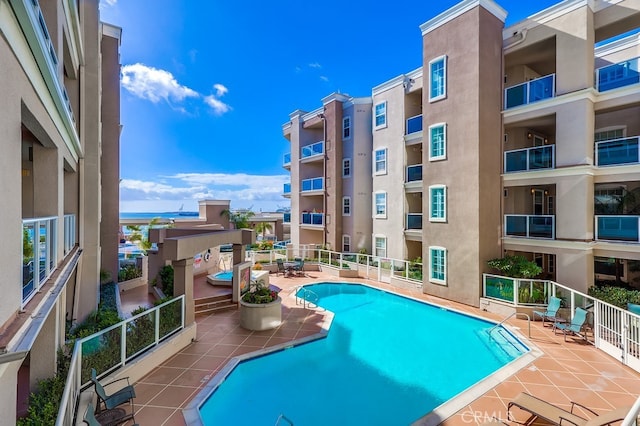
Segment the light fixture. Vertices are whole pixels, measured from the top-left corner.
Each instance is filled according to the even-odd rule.
[[[549,193],[548,189],[547,191],[546,189],[544,192],[545,195],[548,195]]]
[[[531,194],[534,194],[536,190],[534,189],[536,188],[531,188]]]
[[[528,132],[527,134],[527,138],[530,139],[534,136],[533,135],[532,132]]]

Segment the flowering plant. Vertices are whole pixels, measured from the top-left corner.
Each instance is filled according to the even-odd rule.
[[[263,280],[256,281],[252,281],[250,285],[250,290],[242,296],[242,301],[247,303],[258,304],[264,304],[269,303],[275,301],[278,297],[278,293],[279,289],[275,290],[275,289],[265,285]]]

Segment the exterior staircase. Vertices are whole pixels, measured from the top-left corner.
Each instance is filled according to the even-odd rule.
[[[227,294],[198,298],[194,299],[195,307],[195,315],[215,313],[228,310],[237,309],[238,307],[237,303],[232,302],[232,298],[231,291]]]

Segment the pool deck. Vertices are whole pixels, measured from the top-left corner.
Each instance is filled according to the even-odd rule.
[[[329,281],[362,283],[493,320],[502,320],[499,316],[465,305],[422,294],[419,290],[407,290],[364,279],[341,279],[318,272],[308,272],[306,277],[287,278],[271,274],[270,283],[282,288],[283,308],[283,323],[274,330],[258,332],[246,331],[239,326],[238,310],[233,310],[215,314],[197,316],[197,341],[189,345],[135,384],[136,422],[141,425],[160,425],[164,426],[185,425],[182,411],[207,383],[232,357],[308,336],[319,332],[324,319],[324,313],[304,309],[296,304],[293,295],[296,286],[307,283]],[[519,393],[524,391],[569,410],[571,401],[576,401],[600,412],[627,405],[632,405],[640,394],[640,374],[622,365],[618,361],[578,339],[569,338],[564,342],[562,334],[554,335],[550,327],[543,327],[540,322],[532,322],[530,342],[542,351],[542,355],[466,405],[452,416],[441,422],[445,426],[482,424],[491,417],[507,419],[507,404]],[[121,293],[122,306],[136,306],[148,304],[148,298],[144,291]],[[194,282],[194,293],[199,296],[216,290],[200,277]],[[511,318],[506,325],[517,328],[526,338],[527,332],[527,320]],[[516,420],[523,421],[528,417],[526,413],[513,409]],[[274,424],[276,419],[265,419],[265,424]]]

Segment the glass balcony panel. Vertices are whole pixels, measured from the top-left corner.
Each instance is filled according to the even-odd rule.
[[[420,212],[419,214],[415,213],[411,213],[407,214],[407,225],[406,229],[418,230],[422,229],[422,215]]]
[[[313,156],[318,155],[323,153],[323,148],[324,144],[322,140],[313,144],[302,147],[302,151],[301,156],[302,159]]]
[[[504,98],[505,109],[527,104],[553,97],[555,96],[554,89],[555,74],[551,74],[523,83],[505,89],[505,100]]]
[[[321,178],[316,178],[312,180],[312,190],[322,190],[323,188],[323,179]]]
[[[35,262],[35,223],[23,223],[23,254],[22,277],[22,291],[23,301],[27,299],[32,294],[35,292],[35,282],[34,278]]]
[[[640,241],[639,234],[639,216],[596,216],[597,224],[597,239],[606,240],[636,242]]]
[[[528,94],[527,93],[528,89],[528,85],[525,83],[519,85],[511,87],[506,89],[505,104],[505,109],[511,108],[517,106],[523,105],[527,103]]]
[[[419,132],[423,130],[422,125],[422,115],[418,115],[407,119],[407,123],[406,134],[408,135],[414,133]]]
[[[547,145],[547,146],[535,147],[510,151],[505,152],[505,173],[554,168],[554,145]]]
[[[283,216],[283,223],[290,223],[291,221],[291,213],[284,213]]]
[[[313,213],[311,215],[312,224],[315,225],[323,225],[323,214]]]
[[[511,172],[526,171],[528,162],[527,159],[528,157],[527,150],[516,150],[516,151],[505,152],[505,173]]]
[[[512,236],[527,237],[527,216],[515,215],[506,215],[506,227],[505,232],[507,236]]]
[[[629,60],[599,68],[596,72],[597,78],[597,87],[600,92],[606,91],[626,86],[640,82],[639,63],[639,58],[634,58]]]
[[[291,192],[291,184],[289,183],[285,183],[283,186],[283,193],[285,193],[286,194]]]
[[[413,166],[408,166],[407,169],[407,182],[423,181],[422,180],[422,165],[415,165]]]
[[[554,74],[553,74],[533,80],[529,81],[529,96],[528,103],[530,103],[545,99],[550,98],[554,96],[553,92]]]
[[[640,138],[635,137],[633,138],[612,140],[608,141],[604,141],[596,143],[597,157],[597,166],[603,166],[627,164],[640,163],[638,144]]]
[[[46,277],[48,272],[47,257],[47,241],[49,237],[47,228],[48,223],[45,221],[40,222],[39,229],[40,229],[38,249],[39,273],[39,282],[42,283]]]
[[[553,167],[553,147],[550,145],[547,146],[531,148],[529,151],[529,170],[542,169],[547,169]]]
[[[528,216],[529,224],[529,237],[538,238],[553,238],[553,216]]]
[[[303,180],[302,183],[302,191],[310,191],[312,188],[312,181],[310,180]]]
[[[57,219],[51,219],[49,224],[50,234],[49,242],[48,246],[48,271],[49,273],[54,270],[56,265],[57,259]]]
[[[291,163],[291,153],[286,153],[288,154],[284,154],[283,161],[283,165],[287,165]]]

